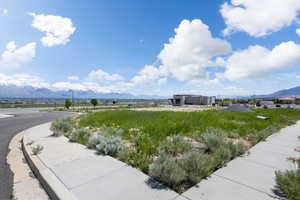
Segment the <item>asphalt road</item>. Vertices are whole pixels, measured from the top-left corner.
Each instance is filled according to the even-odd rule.
[[[36,113],[40,111],[41,110],[45,110],[49,108],[0,108],[0,114],[25,114]]]
[[[10,170],[6,161],[6,157],[8,153],[8,146],[11,139],[18,133],[24,130],[37,125],[51,121],[58,118],[65,117],[72,115],[71,113],[67,113],[49,112],[51,113],[43,112],[37,112],[31,113],[27,110],[23,110],[19,109],[18,112],[6,110],[5,114],[14,114],[16,117],[4,118],[0,119],[0,200],[11,199],[12,193],[13,174]]]

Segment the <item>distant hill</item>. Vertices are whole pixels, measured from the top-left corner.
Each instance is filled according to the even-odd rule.
[[[37,88],[29,86],[4,85],[0,85],[0,98],[71,98],[71,91],[61,90],[63,91],[53,91],[47,88]],[[89,98],[112,99],[163,99],[167,97],[141,95],[137,96],[127,93],[98,93],[91,90],[86,91],[78,90],[74,90],[74,97],[77,98]]]
[[[300,86],[298,86],[293,88],[292,88],[278,91],[274,93],[270,94],[271,96],[275,97],[279,97],[294,96],[300,96]]]
[[[288,89],[280,90],[276,92],[270,94],[262,95],[256,95],[249,97],[252,98],[272,98],[289,97],[296,97],[294,96],[300,97],[300,86],[299,86],[292,88]]]

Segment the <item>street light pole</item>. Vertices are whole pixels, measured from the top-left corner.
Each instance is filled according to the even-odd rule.
[[[75,91],[71,90],[72,94],[72,104],[74,110],[74,92]]]

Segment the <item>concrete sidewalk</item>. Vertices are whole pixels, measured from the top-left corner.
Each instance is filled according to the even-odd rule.
[[[293,169],[296,167],[286,158],[300,154],[293,150],[300,144],[296,136],[300,136],[300,123],[286,128],[268,138],[266,142],[262,142],[252,148],[249,156],[241,157],[232,161],[225,167],[218,170],[207,179],[180,195],[156,182],[150,181],[149,177],[138,170],[131,167],[113,158],[106,156],[96,155],[95,151],[87,149],[85,146],[75,143],[68,142],[67,138],[63,137],[56,138],[50,137],[51,133],[49,129],[49,123],[28,130],[24,137],[24,141],[29,143],[33,142],[30,147],[34,146],[38,144],[43,145],[44,149],[40,155],[34,157],[40,161],[46,169],[47,173],[47,181],[54,183],[60,187],[63,187],[61,194],[69,193],[67,198],[61,199],[87,199],[91,200],[95,199],[112,200],[178,200],[267,200],[278,199],[273,192],[275,184],[275,171],[280,170]]]
[[[44,148],[41,154],[32,157],[37,157],[43,164],[47,171],[47,179],[55,180],[53,182],[64,190],[61,194],[61,199],[70,199],[95,200],[100,198],[104,200],[142,200],[171,200],[176,198],[178,194],[156,182],[150,181],[148,176],[136,169],[129,166],[122,162],[108,156],[97,155],[95,151],[87,149],[85,146],[75,143],[71,143],[64,137],[54,138],[56,137],[48,137],[52,134],[49,129],[50,125],[49,123],[28,130],[23,139],[33,147],[36,145],[42,145]],[[49,175],[50,171],[52,174],[51,178]],[[70,194],[66,194],[67,190]]]

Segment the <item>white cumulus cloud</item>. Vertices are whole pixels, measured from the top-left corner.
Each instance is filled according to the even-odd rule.
[[[67,79],[72,81],[76,81],[80,79],[79,78],[78,76],[68,76]]]
[[[2,13],[4,16],[8,16],[8,9],[3,9]]]
[[[32,42],[25,45],[19,48],[18,49],[14,41],[10,41],[6,46],[6,50],[2,53],[0,60],[0,66],[9,67],[18,67],[23,64],[30,61],[35,57],[36,53],[36,43]]]
[[[46,87],[46,88],[50,86],[49,84],[45,82],[41,79],[39,77],[28,74],[20,74],[8,75],[0,73],[0,85],[7,85],[26,86],[30,86],[38,88]]]
[[[121,75],[117,74],[110,74],[106,72],[101,69],[97,69],[99,70],[93,70],[88,74],[88,78],[93,81],[100,81],[98,82],[105,81],[116,81],[123,80],[123,77]]]
[[[160,71],[162,74],[173,77],[181,81],[191,80],[198,79],[207,79],[207,73],[203,68],[208,66],[212,64],[211,59],[216,56],[226,54],[231,52],[231,45],[226,41],[218,38],[214,38],[211,33],[208,26],[198,19],[190,21],[184,19],[180,24],[175,30],[175,36],[169,39],[169,43],[165,44],[163,49],[158,56],[158,58],[161,62]]]
[[[48,88],[55,91],[59,91],[64,90],[64,91],[71,90],[91,91],[92,91],[100,93],[114,93],[127,92],[132,86],[132,84],[122,82],[110,85],[103,85],[93,82],[85,82],[77,83],[71,82],[64,81],[60,82],[56,82],[50,85]]]
[[[50,47],[58,45],[63,45],[67,44],[70,40],[70,36],[75,32],[76,28],[74,27],[71,19],[64,17],[52,15],[48,15],[31,13],[30,15],[33,17],[32,26],[42,32],[45,32],[46,34],[45,36],[41,38],[41,41],[44,46]]]
[[[271,73],[275,70],[287,67],[295,62],[300,59],[300,46],[292,41],[287,41],[289,42],[284,42],[276,46],[270,50],[262,46],[257,45],[251,46],[244,50],[234,52],[227,60],[225,73],[222,75],[226,78],[233,81],[247,79],[253,79],[265,77]]]
[[[165,84],[167,82],[167,78],[161,78],[158,80],[158,84],[161,85]]]
[[[158,68],[151,65],[147,65],[139,71],[137,75],[132,78],[132,82],[136,84],[143,84],[154,83],[160,79],[161,75],[161,73],[159,69]]]
[[[296,30],[296,34],[300,37],[300,28]]]
[[[223,32],[226,36],[236,31],[242,31],[247,33],[251,36],[257,37],[261,37],[277,31],[292,24],[297,18],[297,16],[300,10],[300,0],[231,0],[230,3],[225,2],[222,6],[220,11],[225,21],[227,28]]]
[[[40,77],[28,74],[17,74],[9,75],[1,73],[0,74],[0,85],[4,85],[27,86],[31,86],[35,88],[47,88],[53,91],[60,91],[65,90],[63,91],[74,90],[88,91],[90,90],[95,92],[104,93],[116,93],[127,92],[133,87],[133,83],[124,82],[120,82],[113,84],[107,85],[103,85],[98,83],[92,82],[79,82],[81,83],[73,82],[63,81],[51,83],[47,82],[40,78]]]
[[[56,82],[52,84],[50,88],[55,91],[66,90],[77,90],[86,91],[92,89],[88,87],[85,84],[81,83],[74,83],[62,81],[63,82]]]

